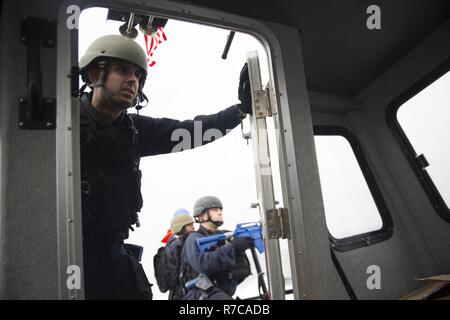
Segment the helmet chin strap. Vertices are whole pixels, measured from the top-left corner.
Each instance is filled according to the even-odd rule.
[[[210,222],[216,226],[217,227],[219,227],[223,225],[223,221],[215,221],[211,219],[209,212],[209,210],[207,211],[208,219],[208,220],[204,222]]]
[[[212,223],[218,227],[222,226],[223,224],[223,222],[215,221],[211,221]]]
[[[99,77],[97,81],[93,84],[94,88],[95,88],[99,87],[104,88],[104,84],[106,76],[106,63],[108,63],[104,60],[97,62],[97,65],[100,71]]]
[[[108,61],[104,60],[103,61],[99,61],[98,60],[97,65],[100,71],[98,80],[93,84],[94,89],[95,88],[99,88],[104,91],[103,92],[106,102],[110,103],[114,105],[116,103],[112,97],[112,95],[105,85],[106,71],[106,66],[107,62]]]

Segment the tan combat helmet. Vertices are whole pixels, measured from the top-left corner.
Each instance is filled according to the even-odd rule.
[[[192,216],[187,213],[185,214],[181,214],[174,216],[171,222],[171,230],[173,234],[176,234],[180,232],[183,228],[183,227],[192,223],[194,223],[194,218],[193,220]]]
[[[99,38],[90,44],[85,53],[81,58],[79,64],[82,80],[87,83],[88,81],[87,73],[88,67],[97,62],[101,72],[100,80],[94,86],[102,86],[104,79],[104,70],[103,70],[108,59],[120,59],[134,64],[138,66],[143,70],[144,74],[140,82],[140,92],[144,85],[147,74],[147,59],[145,51],[141,47],[140,45],[133,40],[121,35],[107,35]]]

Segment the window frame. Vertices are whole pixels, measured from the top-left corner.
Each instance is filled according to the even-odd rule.
[[[432,206],[438,215],[446,222],[450,224],[450,210],[433,181],[420,160],[414,148],[400,124],[397,117],[397,113],[401,106],[415,96],[428,87],[444,75],[450,71],[450,57],[398,96],[391,101],[386,109],[386,121],[402,151],[414,172],[419,182],[424,190],[430,201]]]
[[[71,97],[71,90],[66,90],[70,82],[66,70],[70,70],[73,65],[78,65],[78,31],[60,27],[58,31],[57,49],[58,53],[57,74],[57,100],[60,101],[57,123],[57,156],[56,160],[58,165],[57,184],[62,187],[58,189],[58,199],[57,208],[59,223],[58,227],[59,233],[58,241],[62,244],[59,251],[60,283],[65,283],[66,265],[82,265],[81,229],[79,222],[81,199],[79,191],[80,178],[79,174],[80,156],[78,136],[79,136],[78,109],[78,97]],[[135,3],[131,4],[129,0],[116,1],[113,5],[105,0],[99,0],[94,3],[87,4],[81,0],[75,0],[74,5],[79,5],[82,13],[86,8],[96,7],[113,8],[146,13],[152,15],[234,30],[252,35],[261,42],[266,49],[269,59],[270,80],[277,84],[274,88],[275,96],[279,97],[282,90],[284,98],[288,88],[302,81],[302,74],[294,73],[286,75],[283,61],[290,60],[292,50],[296,51],[296,46],[289,47],[289,50],[281,50],[282,44],[298,38],[296,29],[275,25],[268,26],[261,22],[248,17],[243,17],[228,13],[212,8],[205,8],[189,4],[183,5],[181,12],[179,6],[164,2],[156,2],[149,5]],[[280,127],[286,128],[285,134],[281,136],[282,155],[284,159],[280,168],[281,172],[287,171],[297,173],[295,168],[285,168],[284,163],[295,163],[295,154],[292,148],[286,148],[283,142],[293,146],[293,136],[292,132],[293,120],[288,116],[278,118]],[[298,266],[304,264],[305,255],[297,255],[291,254],[291,273],[296,274],[294,286],[299,288],[293,292],[297,298],[307,291],[308,273],[298,271]],[[306,85],[303,85],[300,94],[296,96],[277,100],[279,114],[289,115],[289,106],[299,99],[303,101],[307,96]],[[299,178],[295,173],[286,181],[282,180],[283,194],[287,193],[294,199],[300,199]],[[70,299],[84,298],[84,288],[78,293],[78,289],[68,289],[61,285],[60,292],[60,297]],[[306,249],[301,239],[304,232],[302,224],[294,220],[294,224],[299,226],[296,237],[290,240],[295,247]],[[300,211],[300,203],[296,201],[290,201],[286,204],[290,212]],[[65,12],[61,11],[58,20],[61,26],[65,25]]]
[[[347,251],[372,245],[379,242],[389,239],[393,234],[393,221],[388,208],[368,163],[358,140],[352,132],[343,126],[329,126],[313,125],[314,136],[343,136],[349,143],[357,161],[379,213],[382,221],[382,227],[378,230],[368,232],[352,236],[339,239],[332,236],[328,229],[329,238],[332,249],[339,251]]]

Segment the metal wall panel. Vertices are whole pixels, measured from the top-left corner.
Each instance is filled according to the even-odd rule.
[[[52,299],[57,297],[57,239],[56,217],[55,130],[24,130],[18,128],[18,98],[26,96],[27,76],[27,48],[20,43],[21,17],[26,16],[56,18],[57,1],[49,1],[42,3],[35,1],[6,1],[2,9],[1,32],[2,53],[0,62],[1,76],[0,99],[2,107],[1,128],[1,153],[0,230],[1,234],[0,265],[0,280],[1,286],[0,299]],[[56,68],[56,49],[45,48],[41,50],[42,73],[44,97],[55,98],[56,92],[55,72]]]
[[[291,266],[294,289],[298,290],[296,298],[307,299],[347,299],[347,295],[332,262],[329,248],[328,233],[326,225],[315,151],[309,98],[305,79],[300,37],[297,29],[279,25],[268,24],[280,43],[279,53],[276,49],[274,54],[279,55],[283,64],[276,66],[283,77],[278,77],[280,107],[279,114],[281,123],[279,127],[282,131],[284,150],[284,167],[287,187],[284,191],[284,203],[288,205],[291,229],[293,236],[289,242]]]
[[[441,219],[433,208],[428,198],[406,159],[400,146],[394,138],[386,122],[386,108],[393,100],[433,70],[450,57],[450,20],[440,28],[364,90],[356,99],[363,104],[364,116],[368,120],[371,136],[384,158],[386,164],[395,180],[396,186],[400,191],[401,195],[393,199],[407,233],[409,245],[420,264],[422,275],[427,276],[431,273],[450,272],[450,258],[448,254],[450,247],[450,224]],[[433,267],[421,261],[429,261],[435,265]]]

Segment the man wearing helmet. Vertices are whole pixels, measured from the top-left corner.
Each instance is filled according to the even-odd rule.
[[[182,251],[182,257],[184,265],[183,278],[183,282],[186,284],[193,281],[195,284],[186,291],[185,300],[230,300],[235,292],[238,284],[242,282],[250,273],[250,267],[249,262],[245,254],[245,250],[250,248],[254,245],[252,239],[247,237],[238,238],[234,239],[230,242],[222,243],[207,251],[201,252],[197,243],[197,239],[224,232],[218,229],[223,223],[223,207],[221,201],[217,197],[211,196],[206,196],[197,200],[194,206],[194,219],[201,224],[198,231],[190,234],[186,241]],[[200,278],[202,283],[198,285]]]
[[[142,206],[142,198],[140,190],[141,174],[139,163],[141,157],[172,152],[179,141],[171,141],[172,132],[177,129],[186,129],[194,136],[194,121],[202,121],[202,133],[209,129],[218,129],[225,135],[229,129],[236,127],[245,116],[251,112],[251,100],[248,73],[245,66],[241,74],[238,93],[241,103],[225,109],[216,114],[197,117],[193,120],[180,121],[166,118],[159,119],[127,113],[128,108],[133,107],[140,108],[140,103],[147,98],[142,91],[147,74],[147,61],[145,52],[134,40],[118,35],[108,35],[94,41],[80,60],[80,70],[82,78],[85,83],[80,91],[80,124],[81,178],[83,217],[83,234],[85,293],[87,299],[152,299],[151,287],[139,262],[124,247],[123,240],[128,238],[129,229],[133,230],[133,225],[139,226],[138,213]],[[87,85],[93,90],[87,94],[83,92]]]

